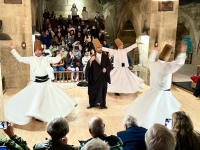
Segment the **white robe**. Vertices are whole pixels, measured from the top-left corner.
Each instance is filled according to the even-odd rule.
[[[102,50],[108,52],[112,55],[114,55],[114,61],[113,65],[114,69],[112,70],[110,74],[111,78],[111,84],[108,84],[108,88],[107,92],[114,93],[134,93],[141,89],[141,85],[143,82],[143,80],[137,76],[128,69],[129,66],[127,57],[127,53],[137,47],[137,44],[134,44],[124,49],[120,49],[116,50],[103,47],[102,46]],[[122,63],[126,64],[124,65],[126,66],[122,67]]]
[[[179,69],[183,66],[185,61],[186,55],[185,53],[182,53],[177,56],[176,60],[171,62],[167,62],[159,60],[156,63],[155,60],[157,55],[157,51],[153,51],[149,57],[148,66],[150,70],[150,89],[143,93],[130,104],[125,110],[125,115],[132,115],[137,119],[138,123],[138,125],[144,127],[148,129],[153,126],[154,123],[159,123],[164,125],[166,117],[167,118],[172,118],[172,113],[179,111],[180,106],[181,106],[179,102],[175,99],[170,91],[164,91],[170,89],[172,80],[172,73],[176,72]]]
[[[39,57],[35,56],[27,57],[22,57],[15,51],[17,50],[12,50],[11,52],[15,58],[19,61],[30,65],[30,80],[31,80],[27,86],[14,96],[5,103],[4,108],[5,118],[9,121],[16,124],[23,125],[28,124],[31,119],[31,117],[36,118],[45,122],[49,121],[55,116],[60,116],[64,117],[68,115],[74,108],[76,104],[69,96],[56,86],[51,81],[54,77],[52,69],[50,66],[50,63],[58,63],[61,58],[58,54],[58,57],[42,57],[44,56]],[[40,83],[35,82],[35,76],[43,76],[48,75],[50,79],[48,81]]]

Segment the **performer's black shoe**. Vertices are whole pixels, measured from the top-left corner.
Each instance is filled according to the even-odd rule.
[[[91,105],[86,107],[88,108],[86,109],[89,109],[93,107],[95,107]]]
[[[101,106],[100,109],[107,109],[109,107],[105,106]]]
[[[119,93],[115,93],[116,96],[120,96],[120,94]]]

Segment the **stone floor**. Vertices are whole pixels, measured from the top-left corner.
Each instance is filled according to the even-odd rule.
[[[68,135],[67,134],[68,139],[68,143],[74,145],[78,145],[78,140],[84,140],[90,138],[90,135],[88,131],[88,120],[93,116],[100,116],[104,120],[105,126],[105,133],[109,135],[111,134],[116,135],[117,131],[123,130],[123,126],[122,122],[123,118],[123,112],[126,107],[137,97],[142,93],[149,89],[149,86],[144,86],[141,90],[136,93],[132,94],[123,94],[119,97],[109,93],[107,95],[107,103],[108,109],[104,109],[102,110],[98,108],[86,109],[88,105],[88,101],[87,88],[84,88],[76,86],[76,83],[54,83],[57,85],[66,93],[76,101],[78,105],[66,118],[69,123],[70,131]],[[200,100],[195,97],[190,93],[182,90],[176,87],[172,86],[171,91],[174,96],[182,105],[181,109],[187,112],[191,117],[194,124],[195,129],[200,130],[200,110],[199,112],[200,104]],[[29,124],[22,126],[14,125],[15,129],[15,133],[20,136],[27,141],[31,149],[36,142],[45,140],[46,137],[49,137],[45,130],[46,123],[42,122],[38,122],[33,119]],[[4,103],[15,94],[22,89],[9,89],[4,94]],[[187,72],[183,80],[187,79],[190,74],[194,74],[190,66],[182,70]],[[180,77],[178,72],[174,76],[175,80],[176,79],[182,78],[182,74]],[[191,73],[187,73],[189,69]],[[142,112],[142,105],[141,110]],[[164,125],[164,119],[163,122]]]

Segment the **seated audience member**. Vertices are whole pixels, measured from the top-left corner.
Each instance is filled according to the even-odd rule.
[[[130,70],[133,69],[132,66],[132,61],[130,56],[128,54],[127,56],[129,67]]]
[[[63,53],[62,58],[66,58],[66,57],[68,53],[68,51],[65,51],[64,47],[62,47],[60,51],[64,52]]]
[[[73,43],[72,46],[73,46],[73,50],[74,50],[76,46],[77,46],[80,51],[82,51],[82,46],[80,42],[81,41],[77,41]]]
[[[51,38],[48,34],[47,36],[45,31],[41,31],[41,36],[39,37],[39,41],[40,40],[42,44],[45,44],[48,48],[51,44]]]
[[[18,137],[18,136],[14,134],[14,129],[12,125],[8,122],[8,126],[2,130],[8,135],[9,139],[1,137],[0,138],[0,146],[6,146],[8,149],[13,150],[30,150],[27,145],[26,141],[25,141],[20,137]]]
[[[108,48],[109,48],[109,45],[108,45],[106,40],[103,40],[103,42],[102,46]]]
[[[110,146],[105,142],[98,138],[93,138],[93,139],[86,143],[81,149],[82,150],[110,150]]]
[[[99,138],[104,141],[108,143],[110,147],[110,150],[122,150],[123,148],[122,146],[123,144],[121,140],[121,139],[116,136],[112,135],[110,136],[106,136],[108,135],[104,134],[105,126],[105,124],[104,124],[102,119],[99,117],[93,117],[89,120],[88,124],[89,128],[90,135],[91,133],[92,138],[89,139],[85,141],[79,141],[80,143],[79,150],[86,144],[90,141],[95,138]]]
[[[75,81],[78,81],[79,77],[79,67],[77,67],[77,63],[79,63],[78,59],[76,58],[72,52],[73,51],[69,51],[68,55],[67,53],[66,62],[66,69],[71,71],[71,81],[74,81],[75,70],[76,72],[76,76]]]
[[[69,127],[68,123],[66,119],[62,117],[55,117],[49,122],[48,123],[46,127],[47,132],[51,137],[51,139],[47,139],[47,140],[43,142],[39,142],[34,145],[33,150],[75,150],[75,148],[67,144],[68,139],[67,139],[66,135],[67,135],[69,131]]]
[[[96,53],[94,49],[91,49],[90,52],[90,56],[95,55],[95,53]]]
[[[58,71],[61,71],[62,73],[62,78],[61,82],[65,81],[64,80],[65,70],[64,64],[65,66],[64,61],[65,63],[65,58],[62,58],[59,63],[56,63],[52,64],[52,67],[55,73],[54,74],[54,75],[56,79],[56,75]],[[64,50],[63,49],[63,51],[64,51]]]
[[[55,37],[55,41],[59,47],[62,43],[61,44],[62,40],[64,40],[64,38],[61,34],[61,32],[60,33],[59,31]]]
[[[89,51],[92,47],[92,43],[87,41],[89,40],[87,39],[86,38],[84,43],[83,44],[82,51],[83,55],[85,52],[89,52]]]
[[[65,40],[61,40],[61,44],[58,48],[59,52],[63,47],[65,51],[69,51],[69,47],[68,46],[65,42]]]
[[[73,24],[68,24],[67,32],[68,31],[69,33],[72,29],[73,30],[75,34],[75,28],[71,25]]]
[[[173,150],[175,149],[176,141],[174,136],[171,131],[164,126],[160,124],[155,124],[149,129],[148,130],[145,135],[145,143],[146,141],[147,150]]]
[[[145,134],[147,130],[147,129],[138,126],[137,123],[136,119],[133,116],[129,115],[124,118],[123,122],[125,130],[126,131],[121,131],[117,133],[117,135],[123,142],[123,150],[146,150],[145,139],[144,141]]]
[[[90,54],[89,51],[85,51],[84,57],[82,57],[83,70],[84,76],[84,80],[85,78],[85,71],[87,64],[91,57],[90,58]]]
[[[75,50],[74,48],[73,51],[72,51],[75,57],[80,60],[81,56],[81,52],[78,47],[79,46],[75,46]]]
[[[53,41],[50,47],[49,48],[50,52],[51,51],[52,56],[55,56],[58,49],[58,46],[56,42],[54,41]]]
[[[193,124],[191,118],[186,113],[182,111],[179,111],[172,114],[172,131],[175,137],[176,141],[176,146],[175,150],[199,150],[200,148],[200,134],[194,130]]]
[[[48,49],[47,48],[45,44],[43,46],[43,55],[46,56],[51,57],[52,55],[50,50]]]
[[[46,35],[50,36],[51,39],[53,39],[55,35],[55,34],[51,27],[48,27],[48,30],[46,30]]]

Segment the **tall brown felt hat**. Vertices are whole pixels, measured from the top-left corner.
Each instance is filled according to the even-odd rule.
[[[40,40],[36,39],[34,43],[34,51],[36,51],[36,49],[42,50],[41,44],[42,44]]]
[[[115,40],[115,44],[116,44],[118,48],[122,45],[123,45],[123,42],[118,38],[116,39]]]
[[[92,42],[95,48],[95,49],[99,47],[102,47],[102,45],[98,39],[96,37],[95,40],[94,38]]]
[[[169,58],[171,54],[173,47],[171,45],[167,44],[166,44],[163,49],[159,56],[159,59],[165,61],[167,61]]]

